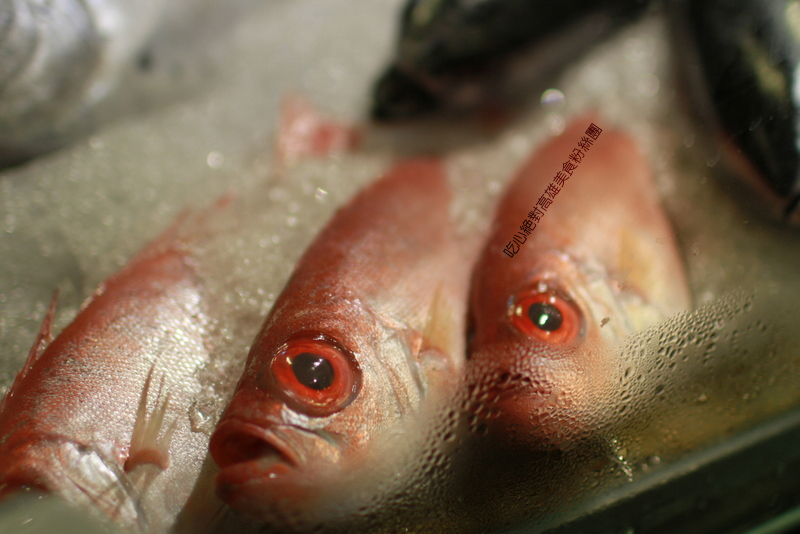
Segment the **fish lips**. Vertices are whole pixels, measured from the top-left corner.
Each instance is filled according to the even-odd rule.
[[[257,516],[264,516],[275,505],[283,506],[287,504],[307,502],[314,496],[315,488],[307,474],[308,461],[302,449],[312,444],[304,443],[315,438],[304,435],[305,431],[280,424],[262,424],[231,417],[220,423],[211,439],[210,448],[211,454],[221,469],[215,480],[217,496],[235,509]]]

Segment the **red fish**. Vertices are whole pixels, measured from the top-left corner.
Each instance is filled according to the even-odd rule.
[[[26,487],[58,495],[73,503],[85,506],[121,526],[164,531],[175,518],[199,474],[209,437],[192,431],[188,413],[200,386],[194,374],[210,358],[206,339],[208,320],[203,305],[202,288],[187,250],[189,239],[180,236],[181,222],[175,225],[138,255],[122,271],[107,279],[82,307],[74,321],[52,342],[50,332],[55,306],[54,300],[24,367],[1,403],[0,423],[0,494],[8,496]]]
[[[244,372],[232,400],[211,439],[210,453],[222,469],[216,480],[217,494],[233,507],[265,520],[274,518],[275,510],[285,504],[310,507],[330,479],[367,465],[378,441],[408,441],[402,430],[428,403],[453,391],[463,365],[466,306],[471,258],[464,243],[457,235],[449,214],[451,194],[442,162],[431,158],[402,162],[339,211],[304,254],[253,343]]]
[[[681,258],[673,233],[659,200],[649,167],[633,139],[620,131],[603,131],[595,140],[584,132],[593,120],[584,116],[535,153],[522,167],[498,206],[493,233],[475,269],[470,306],[475,335],[470,345],[470,373],[493,391],[480,411],[494,414],[490,426],[519,438],[562,447],[602,425],[625,377],[623,364],[615,358],[615,350],[629,334],[689,308],[690,298]],[[556,176],[566,162],[576,165],[571,175]],[[521,243],[507,247],[516,235]]]

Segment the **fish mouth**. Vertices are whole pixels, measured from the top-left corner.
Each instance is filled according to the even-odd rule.
[[[270,500],[270,493],[277,498],[285,498],[305,464],[305,460],[276,429],[235,418],[229,418],[218,425],[210,443],[210,453],[221,469],[215,481],[217,494],[221,499],[233,507],[242,510],[250,510],[255,503]]]

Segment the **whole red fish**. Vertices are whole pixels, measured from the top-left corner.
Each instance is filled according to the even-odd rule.
[[[542,147],[523,166],[499,203],[493,233],[475,269],[470,303],[475,335],[470,345],[470,376],[490,390],[478,411],[489,416],[489,428],[519,440],[563,447],[614,417],[626,375],[626,367],[615,351],[629,334],[689,308],[690,298],[682,262],[673,233],[660,203],[651,172],[634,139],[623,133],[593,125],[600,120],[583,116],[575,121],[565,132]]]
[[[211,439],[211,454],[222,469],[216,480],[217,494],[233,507],[265,520],[275,519],[279,509],[315,511],[320,497],[336,477],[356,471],[367,476],[378,443],[405,443],[413,439],[403,432],[432,399],[446,397],[458,381],[465,353],[464,337],[469,271],[473,256],[456,233],[449,213],[451,193],[442,163],[434,158],[402,162],[339,211],[304,254],[254,342],[236,392]]]
[[[52,342],[50,332],[55,306],[53,302],[26,363],[0,405],[0,494],[7,497],[26,487],[59,495],[71,503],[82,505],[121,526],[159,532],[169,527],[187,498],[200,471],[209,437],[192,430],[189,418],[190,406],[200,388],[195,373],[210,357],[206,341],[208,322],[202,299],[202,284],[196,275],[187,248],[187,238],[180,238],[181,222],[176,222],[173,227],[139,254],[122,271],[107,279],[82,307],[74,321]]]

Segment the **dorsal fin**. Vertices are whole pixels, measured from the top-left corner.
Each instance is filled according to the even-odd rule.
[[[361,142],[362,134],[360,127],[330,119],[321,114],[308,100],[298,95],[288,94],[281,101],[276,151],[278,168],[281,169],[301,159],[311,157],[324,157],[330,154],[350,151],[358,147]]]
[[[0,411],[1,413],[8,401],[14,394],[16,390],[23,381],[25,377],[47,347],[52,341],[52,327],[58,300],[59,293],[58,289],[55,289],[51,302],[43,320],[38,333],[22,368],[18,373],[13,383],[0,403]]]

